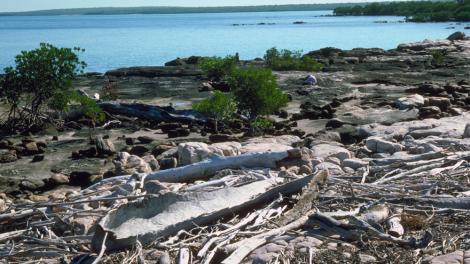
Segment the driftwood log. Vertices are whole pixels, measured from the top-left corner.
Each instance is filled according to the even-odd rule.
[[[114,102],[101,102],[97,104],[104,110],[104,111],[113,115],[120,115],[137,118],[139,119],[157,123],[164,122],[180,122],[184,123],[201,122],[205,122],[205,117],[195,111],[191,110],[175,110],[172,106],[165,107],[161,107],[152,105],[142,104],[137,103],[129,104]]]

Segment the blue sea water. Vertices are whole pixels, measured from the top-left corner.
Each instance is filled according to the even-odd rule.
[[[87,50],[81,56],[88,64],[87,71],[96,71],[103,72],[117,67],[155,65],[162,65],[173,58],[195,55],[209,56],[214,55],[222,56],[238,52],[243,60],[262,56],[267,49],[273,47],[309,51],[329,46],[347,49],[358,47],[377,47],[387,49],[393,48],[401,43],[419,41],[428,38],[444,38],[457,30],[470,32],[464,29],[464,25],[458,25],[450,23],[398,23],[403,17],[338,17],[326,16],[332,11],[307,11],[301,12],[220,13],[206,14],[125,15],[75,16],[0,17],[0,69],[13,64],[15,55],[21,51],[36,48],[40,42],[47,42],[58,46],[71,47],[78,46]],[[304,21],[306,24],[292,24],[296,21]],[[275,23],[272,25],[257,25],[260,23]],[[377,21],[389,21],[389,23],[374,23]],[[237,26],[233,24],[246,24]]]

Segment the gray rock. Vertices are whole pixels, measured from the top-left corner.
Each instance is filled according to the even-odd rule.
[[[418,94],[414,94],[406,97],[399,98],[396,103],[397,107],[401,110],[404,110],[424,106],[425,102],[425,101],[424,97]]]
[[[0,164],[3,163],[9,163],[14,162],[18,160],[18,155],[17,157],[16,151],[8,151],[4,152],[0,152]]]
[[[163,170],[175,168],[178,166],[178,160],[175,158],[162,158],[164,159],[159,159],[158,161],[160,165],[160,170]]]
[[[463,135],[463,138],[470,138],[470,123],[468,123],[465,127]]]
[[[430,257],[424,260],[424,263],[433,264],[462,264],[463,262],[464,256],[464,252],[459,250],[448,254],[435,257]]]
[[[103,137],[98,137],[95,144],[99,155],[112,155],[116,153],[116,151],[113,143],[108,139],[103,139]]]
[[[129,152],[130,154],[135,155],[141,157],[145,156],[146,154],[150,152],[150,151],[147,147],[139,145],[131,148]]]
[[[34,179],[30,179],[23,181],[20,183],[20,187],[23,189],[33,191],[38,190],[44,187],[45,185],[45,184],[42,180]]]
[[[140,143],[144,144],[148,144],[153,142],[154,140],[153,138],[146,136],[141,136],[137,138],[140,142]]]
[[[51,184],[58,185],[64,185],[69,183],[70,182],[69,177],[63,174],[57,173],[55,174],[53,174],[48,180]]]
[[[366,147],[372,151],[376,153],[388,153],[392,154],[396,152],[401,151],[404,147],[400,144],[387,141],[379,137],[369,137],[366,141]]]
[[[299,174],[305,174],[307,175],[312,174],[312,169],[311,167],[306,165],[302,165],[299,170]]]
[[[451,106],[451,102],[449,98],[441,97],[428,97],[430,98],[426,98],[426,106],[435,106],[439,107],[439,109],[443,111],[447,111]]]
[[[466,37],[465,33],[461,32],[458,31],[453,33],[447,37],[447,40],[451,41],[464,40],[466,39]]]
[[[148,156],[144,156],[143,159],[146,163],[147,162],[150,167],[152,171],[156,171],[160,169],[160,166],[158,162],[153,155],[146,155]]]
[[[342,161],[344,160],[352,157],[352,155],[349,150],[346,149],[342,147],[336,145],[326,144],[320,144],[312,147],[313,155],[318,158],[322,158],[325,159],[329,157],[335,157]]]
[[[360,168],[366,167],[369,163],[366,161],[361,160],[361,159],[354,158],[352,159],[346,159],[342,162],[342,166],[344,167],[348,167],[353,169],[356,170]]]
[[[36,143],[34,142],[28,142],[23,145],[24,147],[23,155],[27,155],[25,156],[31,155],[35,155],[40,153],[40,151]]]
[[[360,263],[376,263],[377,261],[377,260],[374,256],[363,254],[359,254]]]
[[[442,112],[440,108],[436,106],[425,106],[427,107],[422,107],[419,112],[419,117],[424,119],[427,118],[438,118],[440,117]]]
[[[164,185],[164,184],[157,180],[152,180],[145,183],[144,188],[148,195],[149,194],[161,194],[162,192],[166,192],[170,190]]]

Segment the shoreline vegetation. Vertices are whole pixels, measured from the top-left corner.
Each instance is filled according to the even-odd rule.
[[[19,12],[0,12],[0,16],[46,16],[69,15],[116,15],[139,14],[174,14],[197,13],[224,13],[247,12],[269,12],[292,11],[315,11],[334,10],[335,8],[356,6],[356,3],[337,3],[333,4],[304,4],[282,5],[245,6],[232,6],[210,7],[173,7],[169,6],[141,7],[110,7],[88,8],[56,9]]]
[[[334,15],[339,16],[405,16],[407,22],[446,22],[450,21],[461,22],[466,22],[470,21],[470,0],[465,0],[463,1],[420,1],[404,2],[382,3],[371,3],[364,5],[360,5],[344,7],[339,7],[334,10]]]

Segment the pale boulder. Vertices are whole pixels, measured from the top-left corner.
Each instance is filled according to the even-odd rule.
[[[361,160],[362,159],[353,158],[351,159],[345,159],[342,164],[343,167],[348,167],[354,170],[358,170],[357,169],[366,167],[369,163],[369,162]]]
[[[417,108],[425,105],[425,98],[421,95],[417,94],[413,94],[406,97],[399,98],[396,102],[397,107],[401,110],[405,110],[415,108]]]
[[[459,250],[448,254],[435,257],[431,257],[424,260],[424,263],[433,264],[463,264],[464,256],[464,252]]]
[[[115,166],[115,173],[118,175],[128,175],[136,173],[148,173],[152,172],[152,169],[150,165],[143,159],[135,155],[130,155],[129,153],[125,152],[119,152],[117,160],[113,161]]]
[[[404,148],[401,144],[396,143],[385,140],[379,137],[369,137],[366,141],[366,146],[367,148],[375,153],[388,153],[392,154],[396,152],[400,151]]]
[[[337,146],[338,145],[324,144],[320,144],[312,147],[313,155],[318,158],[326,159],[330,157],[333,157],[338,159],[342,162],[343,160],[351,158],[352,156],[351,152],[343,147]]]
[[[196,163],[207,159],[214,155],[223,156],[235,156],[241,154],[240,150],[242,147],[240,143],[236,142],[230,142],[218,143],[211,145],[206,144],[201,142],[189,142],[178,145],[178,152],[179,164],[186,165]]]

